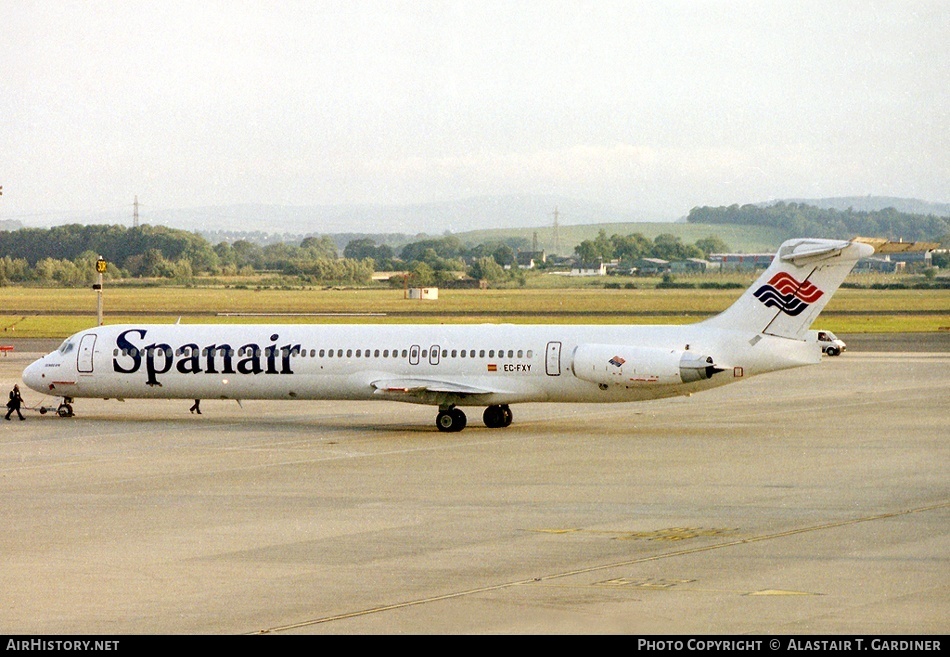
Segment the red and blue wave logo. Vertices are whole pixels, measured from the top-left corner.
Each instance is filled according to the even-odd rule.
[[[775,307],[790,316],[796,316],[800,314],[823,295],[823,292],[814,285],[806,281],[799,281],[786,272],[779,272],[770,279],[768,283],[760,287],[753,295],[768,307]]]

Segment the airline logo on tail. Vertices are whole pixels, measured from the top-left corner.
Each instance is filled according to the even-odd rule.
[[[768,307],[776,307],[789,316],[796,316],[800,314],[823,295],[823,292],[814,285],[806,281],[801,282],[785,272],[779,272],[766,284],[761,286],[753,295]]]

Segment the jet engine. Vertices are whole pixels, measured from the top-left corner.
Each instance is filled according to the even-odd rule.
[[[581,344],[574,351],[572,369],[575,377],[602,385],[621,385],[627,387],[637,387],[647,385],[671,385],[687,383],[708,379],[724,369],[716,365],[712,357],[691,351],[683,350],[596,344]]]

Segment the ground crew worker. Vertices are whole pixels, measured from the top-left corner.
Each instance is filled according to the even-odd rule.
[[[11,414],[15,411],[21,421],[25,419],[20,410],[23,401],[18,386],[16,384],[9,394],[9,400],[7,404],[8,409],[9,409],[5,417],[6,420],[11,420]]]
[[[190,412],[193,413],[202,414],[201,410],[200,409],[200,399],[195,399],[193,405],[189,408]]]

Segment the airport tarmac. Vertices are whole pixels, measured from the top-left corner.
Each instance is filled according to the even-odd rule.
[[[851,351],[815,366],[763,376],[690,397],[623,405],[526,405],[513,407],[515,424],[506,429],[485,429],[475,408],[462,434],[438,433],[432,408],[391,403],[203,401],[201,417],[188,412],[191,401],[77,400],[74,419],[26,410],[26,421],[0,422],[0,562],[0,631],[6,634],[465,634],[608,633],[658,634],[945,634],[950,628],[950,450],[950,351]],[[34,354],[18,350],[0,359],[0,392],[5,395]],[[27,405],[54,403],[24,388]]]

